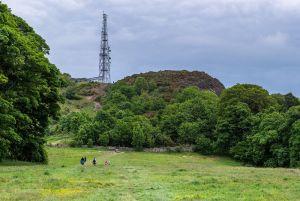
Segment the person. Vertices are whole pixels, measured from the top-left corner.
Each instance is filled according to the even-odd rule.
[[[82,157],[80,161],[81,165],[84,165],[85,161],[86,160]]]
[[[105,166],[109,166],[110,165],[110,161],[106,160],[105,162]]]
[[[86,155],[84,158],[84,162],[88,161],[87,160]]]
[[[97,162],[95,157],[92,162],[93,162],[93,165],[96,165]]]

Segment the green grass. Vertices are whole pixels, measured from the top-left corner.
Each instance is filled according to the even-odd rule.
[[[69,134],[69,135],[60,134],[58,135],[51,135],[46,137],[45,139],[47,143],[48,147],[49,146],[57,145],[68,146],[71,141],[72,141],[73,138],[74,137]]]
[[[92,149],[66,148],[48,148],[49,158],[49,165],[44,165],[21,162],[4,161],[0,166],[0,200],[116,200],[120,201],[133,200],[215,200],[225,201],[240,200],[268,200],[273,201],[300,200],[300,169],[278,169],[245,167],[236,162],[229,159],[216,157],[207,157],[192,153],[154,153],[134,152],[116,153],[107,151]],[[84,168],[78,162],[82,156],[87,156],[88,162]],[[100,163],[95,167],[91,165],[91,160],[95,155]],[[111,167],[103,167],[104,160],[111,160]]]

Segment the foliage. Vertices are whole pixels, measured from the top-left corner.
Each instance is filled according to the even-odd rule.
[[[300,105],[300,103],[299,99],[292,94],[293,93],[289,93],[285,95],[279,94],[272,94],[271,97],[275,102],[277,105],[278,110],[282,112],[286,112],[291,107]]]
[[[176,100],[175,98],[175,103],[168,105],[161,115],[161,121],[160,125],[161,129],[165,134],[169,135],[174,142],[178,142],[190,144],[194,144],[197,136],[202,135],[211,137],[216,124],[219,99],[213,92],[207,91],[201,91],[195,87],[188,87],[178,94]]]
[[[78,131],[81,125],[88,123],[90,123],[91,119],[88,114],[81,112],[72,112],[67,115],[63,116],[60,120],[59,124],[59,128],[61,131],[70,132],[74,134]]]
[[[215,145],[216,147],[216,152],[220,154],[228,154],[230,149],[234,146],[240,141],[244,139],[245,137],[251,133],[252,125],[252,118],[251,112],[247,104],[238,102],[234,105],[227,106],[219,116],[215,131],[216,137]]]
[[[41,37],[35,33],[33,29],[22,19],[12,14],[10,10],[7,6],[0,2],[0,105],[1,115],[0,138],[1,148],[0,159],[4,157],[30,161],[45,162],[47,157],[43,148],[43,137],[48,123],[49,117],[57,118],[57,115],[60,108],[58,103],[61,99],[58,90],[61,84],[60,73],[56,67],[48,61],[47,55],[49,52],[49,47]]]
[[[297,120],[292,126],[291,132],[291,136],[289,140],[289,150],[290,156],[289,154],[290,160],[290,166],[295,167],[300,167],[300,120]]]
[[[271,99],[269,95],[268,91],[259,86],[255,85],[247,84],[238,84],[234,86],[223,91],[221,95],[221,110],[226,108],[226,107],[234,104],[238,102],[239,102],[247,104],[251,111],[251,112],[256,113],[260,112],[267,108],[271,106]]]
[[[239,142],[231,151],[231,152],[235,158],[258,166],[281,167],[295,167],[299,166],[300,159],[299,154],[299,136],[300,136],[298,128],[299,124],[298,120],[291,118],[290,114],[295,114],[296,108],[291,108],[286,115],[277,112],[261,114],[257,129],[254,130],[252,134],[248,136],[245,140]]]
[[[196,147],[195,146],[195,151],[197,151],[205,155],[207,155],[215,153],[215,152],[212,140],[202,135],[197,138],[195,143]]]
[[[85,118],[79,121],[73,120],[71,114],[66,116],[71,127],[73,121],[76,129],[68,132],[74,132],[78,145],[87,144],[106,146],[121,146],[132,147],[136,150],[142,150],[147,147],[172,146],[189,145],[194,147],[197,152],[207,155],[212,154],[225,155],[255,166],[282,167],[299,167],[299,125],[300,113],[297,98],[290,94],[284,95],[278,94],[270,95],[266,90],[259,86],[247,84],[238,84],[223,91],[219,98],[213,91],[201,90],[197,87],[185,87],[167,98],[164,96],[166,91],[171,90],[167,87],[162,90],[163,83],[154,83],[145,77],[137,77],[131,82],[120,81],[108,87],[105,96],[101,98],[102,109],[93,117]],[[61,121],[63,126],[64,116]]]

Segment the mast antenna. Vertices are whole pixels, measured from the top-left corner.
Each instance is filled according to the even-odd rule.
[[[110,54],[111,51],[108,42],[108,36],[107,23],[107,19],[108,15],[103,12],[103,18],[101,36],[101,41],[99,59],[99,74],[98,81],[102,83],[111,83],[110,70],[111,59]]]

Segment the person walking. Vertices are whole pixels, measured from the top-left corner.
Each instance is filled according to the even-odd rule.
[[[94,157],[93,161],[92,161],[94,166],[95,166],[97,162],[95,157]]]
[[[83,165],[85,164],[85,159],[82,157],[80,161],[80,164]]]

